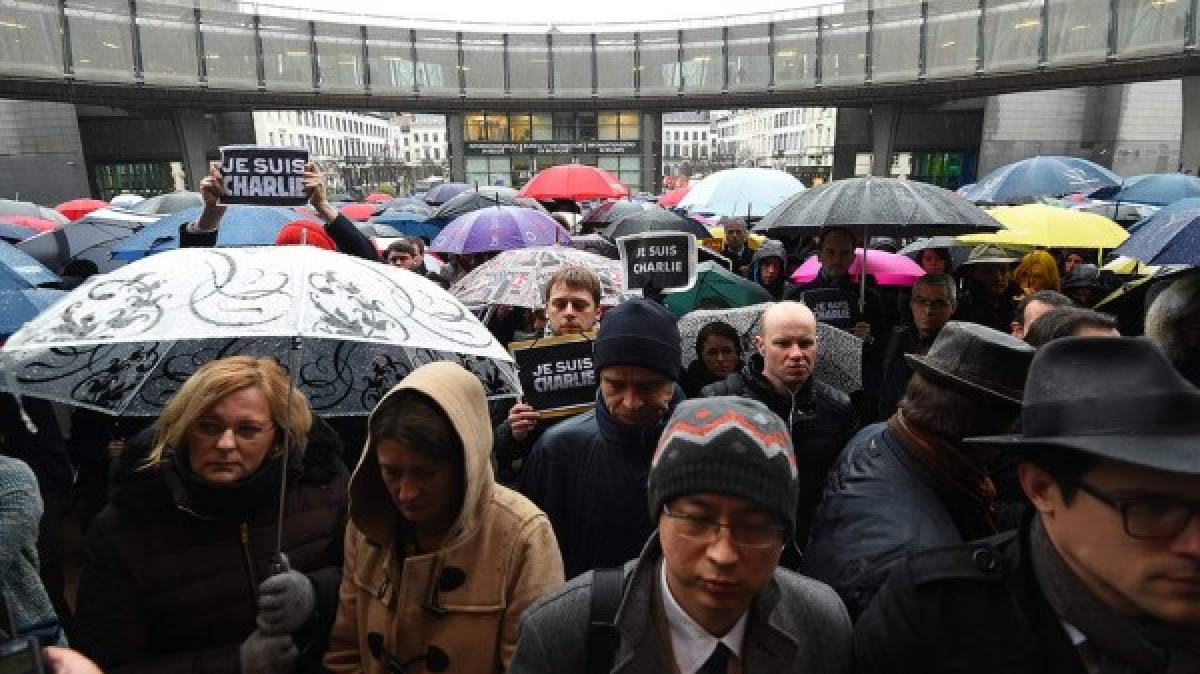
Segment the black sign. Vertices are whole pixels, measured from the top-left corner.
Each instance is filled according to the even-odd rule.
[[[854,325],[861,320],[858,294],[850,291],[832,288],[811,289],[802,293],[803,302],[812,310],[817,320],[850,332]]]
[[[244,204],[270,206],[292,206],[305,204],[307,200],[303,187],[303,176],[304,166],[309,160],[309,153],[306,149],[247,145],[221,147],[221,165],[224,193],[220,200],[221,204]]]
[[[518,368],[524,401],[545,416],[555,417],[573,414],[589,409],[594,405],[598,381],[593,362],[592,336],[571,335],[511,343],[510,348]]]
[[[618,238],[617,243],[620,257],[626,270],[627,289],[636,293],[650,287],[663,291],[670,290],[686,290],[695,283],[698,252],[695,237],[691,234],[675,232],[648,232]]]
[[[498,156],[530,154],[535,155],[579,154],[620,155],[641,154],[641,142],[636,140],[624,141],[611,141],[589,140],[583,141],[555,142],[551,141],[519,142],[470,142],[465,144],[464,154],[470,156]]]

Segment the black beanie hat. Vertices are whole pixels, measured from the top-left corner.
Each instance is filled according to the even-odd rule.
[[[798,502],[797,470],[790,436],[786,424],[764,404],[751,399],[733,396],[685,400],[677,406],[660,439],[649,474],[648,498],[651,517],[657,519],[664,504],[677,497],[700,492],[718,492],[742,498],[778,515],[787,528],[789,540],[795,531]]]
[[[641,297],[622,302],[604,315],[594,344],[593,361],[597,373],[609,366],[637,366],[651,369],[664,373],[673,381],[678,381],[682,356],[681,338],[676,319],[672,313],[661,304]]]

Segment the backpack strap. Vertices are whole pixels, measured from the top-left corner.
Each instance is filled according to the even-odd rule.
[[[611,671],[620,640],[620,634],[617,629],[616,618],[622,597],[624,576],[623,568],[618,567],[597,569],[593,573],[587,648],[587,674],[607,674]]]

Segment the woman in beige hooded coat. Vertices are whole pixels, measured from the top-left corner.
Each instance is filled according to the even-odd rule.
[[[390,663],[407,664],[412,672],[439,671],[480,673],[505,671],[515,648],[520,615],[533,600],[563,581],[561,557],[551,525],[545,515],[523,496],[494,482],[490,460],[492,433],[483,387],[475,377],[456,364],[441,361],[416,369],[379,402],[369,419],[367,447],[352,478],[340,602],[324,664],[334,673],[387,674]]]

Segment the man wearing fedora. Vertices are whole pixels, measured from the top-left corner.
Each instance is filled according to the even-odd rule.
[[[1026,373],[1034,352],[1030,346],[1006,334],[973,323],[947,322],[925,356],[907,354],[913,372],[897,411],[885,422],[868,426],[851,439],[830,476],[813,524],[800,571],[832,586],[840,594],[853,617],[862,611],[875,595],[891,568],[906,552],[959,543],[997,533],[999,522],[988,456],[962,443],[964,437],[1009,432],[1019,415]]]
[[[962,283],[956,320],[974,322],[1004,332],[1009,330],[1016,314],[1016,302],[1022,291],[1018,285],[1010,279],[1010,268],[1019,260],[1016,256],[991,243],[974,247],[965,263],[959,266]]]
[[[1034,509],[1019,530],[975,542],[915,554],[898,564],[880,594],[858,623],[855,642],[860,672],[1007,672],[1070,674],[1177,674],[1200,672],[1200,391],[1185,381],[1149,341],[1112,337],[1067,337],[1043,346],[1030,368],[1021,417],[1022,434],[972,438],[967,441],[988,451],[1019,454],[1019,483]]]

